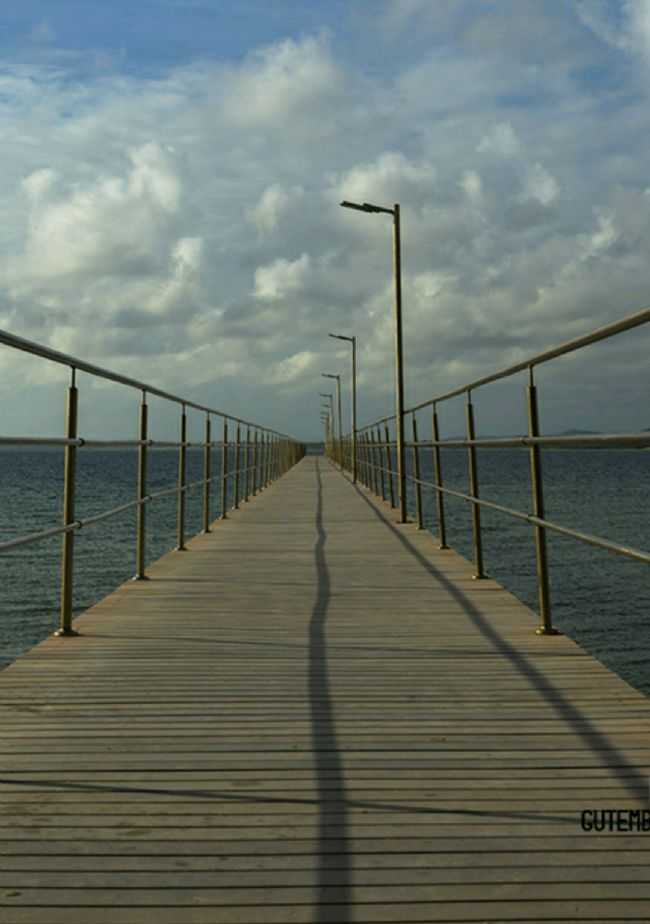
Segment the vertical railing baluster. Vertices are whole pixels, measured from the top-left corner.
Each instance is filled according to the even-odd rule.
[[[241,455],[240,457],[241,439],[240,424],[238,421],[236,432],[235,464],[235,475],[234,498],[234,508],[238,510],[240,498],[239,494],[240,490],[240,473]]]
[[[187,426],[187,417],[185,405],[183,403],[182,407],[180,433],[180,440],[178,464],[177,516],[177,550],[182,551],[186,550],[185,543],[185,528],[186,494],[185,488],[186,482],[186,458]]]
[[[384,468],[384,462],[381,443],[382,441],[380,427],[376,427],[376,439],[378,451],[379,470],[379,474],[381,489],[381,497],[384,502],[386,499],[385,475]]]
[[[61,576],[60,626],[54,635],[61,636],[74,636],[80,634],[71,627],[73,604],[74,552],[74,530],[70,529],[62,535]],[[63,526],[70,526],[75,523],[76,452],[77,454],[77,445],[66,444],[64,452]],[[76,369],[71,366],[71,382],[67,392],[66,411],[66,439],[77,440],[78,404],[78,394],[76,386]]]
[[[146,523],[146,506],[145,501],[147,486],[147,461],[148,419],[148,406],[146,400],[146,391],[143,391],[139,412],[139,431],[138,468],[137,495],[138,503],[136,521],[136,567],[135,580],[146,580],[145,567]]]
[[[387,423],[385,426],[385,439],[386,445],[385,450],[388,475],[389,497],[391,508],[395,508],[395,499],[393,478],[392,469],[392,458],[389,427]]]
[[[478,504],[472,502],[472,519],[475,573],[474,578],[479,579],[486,577],[484,570],[481,528],[481,512]],[[476,447],[471,444],[468,448],[469,492],[471,496],[478,499],[479,495],[479,488],[476,453]],[[471,391],[467,391],[466,415],[467,429],[467,441],[475,441],[475,426],[473,406],[471,399]]]
[[[244,497],[245,503],[249,501],[250,470],[250,427],[247,426],[246,432],[245,455],[244,487]]]
[[[368,453],[367,451],[367,433],[365,430],[360,433],[360,445],[362,464],[362,482],[365,488],[370,488],[369,479]]]
[[[204,457],[203,509],[203,533],[210,533],[210,510],[211,488],[211,426],[210,415],[206,413],[205,426]]]
[[[228,418],[224,417],[223,422],[222,464],[221,479],[221,519],[227,519],[227,493],[229,464],[228,455],[229,450],[228,437]]]
[[[267,439],[265,432],[262,432],[260,439],[260,491],[264,490],[266,486],[265,476],[266,468]]]
[[[420,466],[417,424],[415,413],[412,416],[412,429],[414,446],[413,449],[413,462],[414,488],[416,504],[417,525],[418,530],[423,528],[422,502],[422,497],[420,479]]]
[[[435,483],[438,488],[443,488],[443,482],[441,456],[441,450],[438,444],[440,440],[439,434],[438,417],[435,403],[433,407],[432,424],[432,433],[434,445],[433,450],[433,457],[435,476]],[[444,496],[442,490],[436,490],[436,497],[437,514],[438,522],[439,546],[441,550],[448,549],[446,538],[446,526]]]
[[[376,495],[378,495],[378,479],[376,461],[376,452],[374,432],[369,429],[368,436],[368,445],[370,464],[370,490]]]
[[[253,449],[252,470],[252,496],[257,495],[258,485],[257,473],[258,459],[258,431],[255,429]]]
[[[554,635],[561,634],[553,627],[551,606],[545,528],[535,525],[536,565],[541,625],[535,630],[538,635]],[[545,512],[543,490],[541,453],[539,445],[530,445],[529,452],[530,474],[534,516],[544,520]],[[539,422],[537,392],[534,380],[532,365],[529,369],[529,385],[527,390],[529,437],[539,437]]]

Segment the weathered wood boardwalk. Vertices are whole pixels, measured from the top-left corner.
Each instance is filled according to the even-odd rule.
[[[79,639],[48,639],[0,674],[1,756],[0,924],[176,924],[473,921],[650,921],[650,834],[583,833],[578,819],[583,808],[648,808],[650,702],[565,637],[538,638],[535,616],[492,580],[473,582],[471,566],[452,551],[439,551],[430,534],[395,524],[395,513],[354,486],[323,458],[307,457],[289,474],[181,552],[171,552],[150,569],[151,581],[126,584],[78,619]]]

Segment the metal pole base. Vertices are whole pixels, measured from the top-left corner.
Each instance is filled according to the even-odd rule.
[[[490,575],[484,573],[482,574],[478,574],[472,575],[472,579],[475,580],[479,580],[490,579]]]
[[[183,552],[188,550],[187,549],[186,546],[177,546],[175,549],[175,551]]]
[[[80,633],[73,629],[64,629],[60,628],[52,634],[56,637],[76,637],[80,635]]]
[[[131,580],[134,581],[149,581],[150,579],[148,576],[144,575],[134,575]]]
[[[439,550],[448,550],[451,548],[447,545],[440,544],[438,547]]]
[[[542,625],[535,629],[535,634],[540,636],[545,635],[563,635],[560,631],[552,627],[548,628]]]

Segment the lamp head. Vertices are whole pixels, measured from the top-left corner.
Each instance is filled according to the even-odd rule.
[[[339,204],[343,207],[370,213],[385,213],[394,214],[394,210],[378,206],[365,202],[361,204],[344,200]]]

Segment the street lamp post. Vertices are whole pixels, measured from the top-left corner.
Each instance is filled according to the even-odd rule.
[[[352,345],[352,465],[353,483],[357,483],[357,409],[356,386],[356,336],[347,336],[330,333],[329,336],[333,338],[350,342]]]
[[[338,420],[338,446],[337,453],[339,465],[342,467],[341,454],[342,429],[341,398],[340,374],[331,374],[321,373],[323,377],[331,378],[336,380],[337,390]]]
[[[396,403],[397,457],[398,479],[400,502],[400,522],[405,523],[407,519],[406,512],[406,481],[404,451],[404,391],[403,368],[401,265],[400,205],[396,203],[392,209],[378,206],[368,203],[355,203],[347,201],[339,203],[344,207],[370,213],[383,213],[390,214],[393,218],[393,243],[396,335],[395,339],[396,367]]]

